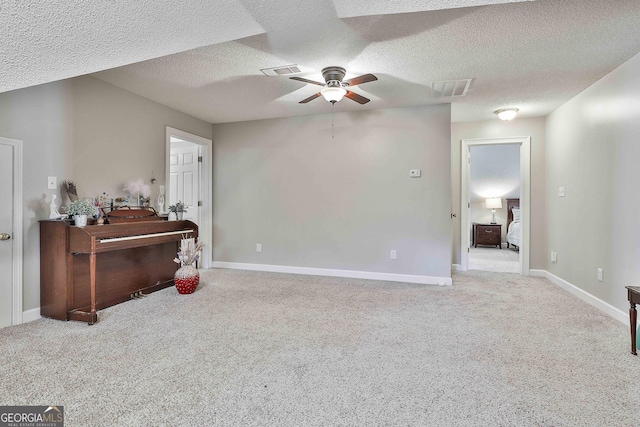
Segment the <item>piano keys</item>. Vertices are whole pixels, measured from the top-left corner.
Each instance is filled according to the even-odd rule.
[[[92,324],[98,321],[97,312],[102,309],[154,291],[173,286],[173,276],[179,265],[173,262],[182,238],[197,238],[198,226],[190,221],[167,221],[159,218],[154,220],[76,227],[68,220],[40,220],[41,250],[41,315],[59,320],[80,320]]]

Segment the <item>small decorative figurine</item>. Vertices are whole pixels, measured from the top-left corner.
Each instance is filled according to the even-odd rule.
[[[50,219],[60,219],[65,217],[67,215],[61,215],[58,210],[56,205],[55,200],[57,196],[56,195],[52,195],[52,200],[50,204]]]

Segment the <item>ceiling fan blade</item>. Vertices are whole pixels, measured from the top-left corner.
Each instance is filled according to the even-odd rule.
[[[300,103],[307,103],[321,96],[321,93],[317,93],[299,102]]]
[[[345,94],[345,98],[346,97],[361,104],[365,104],[369,102],[371,100],[367,98],[350,91],[346,91],[348,92]]]
[[[353,86],[369,82],[378,80],[376,76],[372,74],[366,74],[348,80],[344,82],[350,86]]]
[[[299,77],[290,77],[290,79],[300,81],[306,83],[318,85],[323,86],[325,86],[325,83],[323,83],[311,80],[306,79]]]

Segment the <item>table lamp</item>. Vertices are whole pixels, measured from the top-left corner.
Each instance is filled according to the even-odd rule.
[[[491,224],[496,224],[496,219],[495,217],[496,209],[501,209],[502,207],[502,203],[501,198],[487,198],[486,201],[486,208],[491,209],[492,215],[492,220]]]

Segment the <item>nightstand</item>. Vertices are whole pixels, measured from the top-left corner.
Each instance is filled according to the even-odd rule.
[[[476,249],[478,245],[485,245],[498,246],[501,250],[501,224],[487,224],[473,223],[473,228],[474,246]]]

